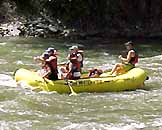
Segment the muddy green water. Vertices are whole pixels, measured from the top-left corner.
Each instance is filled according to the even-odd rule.
[[[37,69],[40,67],[33,61],[32,57],[39,55],[48,47],[51,46],[57,48],[59,52],[58,58],[60,63],[66,60],[69,46],[76,44],[75,42],[57,41],[52,39],[12,38],[0,39],[0,130],[142,130],[162,130],[162,54],[162,42],[138,42],[136,46],[140,56],[140,60],[138,66],[142,68],[148,72],[150,79],[146,83],[145,90],[139,90],[126,92],[108,93],[82,93],[77,96],[70,96],[66,94],[61,95],[56,93],[39,92],[33,92],[28,89],[17,87],[12,77],[13,72],[18,68],[23,67],[30,69]],[[85,70],[95,67],[104,69],[108,69],[112,68],[112,65],[118,62],[118,53],[125,49],[122,45],[118,44],[124,42],[124,40],[119,40],[115,45],[111,42],[97,43],[92,45],[93,41],[81,44],[80,42],[76,43],[85,51]]]

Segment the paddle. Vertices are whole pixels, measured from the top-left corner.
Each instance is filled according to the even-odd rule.
[[[37,90],[37,88],[41,88],[41,90],[45,91],[49,91],[48,87],[47,83],[48,85],[48,81],[46,81],[44,77],[42,77],[43,81],[41,80],[34,80],[37,82],[41,82],[39,83],[44,84],[45,87],[44,87],[41,85],[40,87],[36,87]]]
[[[48,87],[47,83],[48,85],[48,81],[44,78],[46,77],[41,77],[43,78],[46,89],[46,91],[49,91]]]
[[[76,96],[77,94],[73,89],[70,82],[66,79],[64,80],[66,81],[71,93],[70,94],[69,96]]]

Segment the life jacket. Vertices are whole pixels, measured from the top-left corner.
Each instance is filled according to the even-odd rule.
[[[76,63],[77,61],[77,53],[73,53],[71,54],[70,55],[70,62],[72,63]]]
[[[80,63],[78,62],[74,62],[76,63],[72,63],[72,73],[76,72],[80,72]]]
[[[132,59],[128,62],[134,65],[137,63],[138,63],[138,54],[135,49],[132,49],[128,51],[134,50],[133,51],[135,52],[135,56],[131,58]]]
[[[55,55],[55,59],[51,60],[52,61],[47,61],[48,64],[51,70],[51,73],[49,77],[53,78],[54,79],[58,79],[57,73],[58,75],[57,64],[57,57]],[[51,80],[52,80],[52,79],[51,78]]]
[[[72,53],[70,56],[70,61],[73,65],[74,66],[73,69],[76,70],[76,69],[79,70],[80,68],[80,62],[78,62],[77,57],[77,53]]]
[[[71,72],[71,76],[70,79],[79,79],[81,75],[80,72],[80,62],[78,62],[77,57],[77,53],[72,53],[70,56],[70,61],[72,64]]]

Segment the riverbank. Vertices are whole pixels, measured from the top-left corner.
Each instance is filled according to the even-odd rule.
[[[92,38],[93,39],[121,38],[134,39],[161,39],[162,37],[162,32],[158,31],[160,32],[147,32],[146,30],[138,31],[140,30],[130,29],[126,28],[122,30],[113,29],[100,31],[100,30],[83,32],[75,29],[73,28],[68,28],[60,23],[62,22],[58,20],[52,20],[49,18],[37,17],[39,18],[29,19],[29,18],[17,21],[17,20],[12,21],[0,24],[0,37],[10,37],[15,36],[32,37],[51,38],[55,38],[70,39],[74,40],[78,39],[87,40]]]
[[[162,38],[162,27],[160,11],[161,6],[157,3],[150,5],[146,2],[137,3],[132,1],[128,9],[127,5],[130,2],[118,2],[114,4],[116,2],[110,1],[97,3],[86,2],[80,1],[79,6],[77,1],[69,1],[69,3],[64,1],[60,2],[51,0],[42,2],[29,0],[24,3],[20,1],[2,0],[0,3],[0,37],[16,36],[31,37],[53,38],[74,39],[72,40],[79,39],[85,40],[92,39],[98,39],[125,38],[130,39],[135,38],[139,39],[148,38]],[[158,7],[155,12],[148,13],[147,9],[153,8]],[[139,5],[139,8],[135,8],[135,5]],[[74,8],[77,4],[79,8]],[[97,9],[95,11],[92,6]]]
[[[128,27],[121,30],[110,28],[112,29],[106,30],[95,30],[91,31],[91,30],[84,32],[81,31],[73,28],[69,28],[62,24],[61,21],[52,19],[49,18],[51,17],[43,17],[31,18],[27,18],[21,17],[20,20],[14,20],[7,22],[7,21],[0,24],[0,37],[10,37],[14,36],[33,37],[49,38],[68,39],[74,40],[79,39],[83,40],[94,39],[108,39],[117,38],[136,39],[161,39],[162,37],[162,32],[160,31],[151,31],[134,29],[129,29]]]

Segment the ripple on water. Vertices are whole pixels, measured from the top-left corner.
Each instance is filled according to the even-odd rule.
[[[17,86],[15,80],[12,79],[14,78],[9,75],[4,74],[0,74],[0,86],[5,86],[12,87],[16,87]]]
[[[145,128],[145,124],[141,123],[137,123],[123,124],[122,123],[117,125],[109,123],[107,124],[103,124],[91,122],[91,123],[84,122],[82,123],[71,123],[68,125],[62,128],[59,129],[62,130],[77,130],[75,129],[84,130],[132,130],[141,129]]]
[[[149,130],[162,129],[162,115],[161,108],[162,104],[161,99],[162,87],[161,82],[162,72],[162,55],[154,56],[140,59],[138,67],[142,68],[147,71],[150,78],[146,83],[146,87],[150,87],[153,89],[147,89],[150,91],[140,90],[128,92],[108,93],[96,94],[98,93],[83,93],[76,96],[69,97],[67,94],[62,94],[43,92],[33,92],[28,89],[16,87],[14,80],[13,81],[9,75],[0,74],[0,123],[0,129],[8,130],[12,129],[19,130],[34,130],[32,129],[45,130],[47,129],[52,130],[117,130]],[[26,39],[22,41],[11,41],[1,45],[7,45],[1,47],[10,53],[1,56],[6,59],[0,59],[0,63],[3,68],[1,72],[5,71],[7,73],[12,72],[15,68],[19,68],[21,64],[25,67],[36,67],[32,61],[32,57],[40,54],[49,46],[56,46],[60,51],[59,61],[63,61],[66,59],[67,49],[72,43],[63,42],[63,43],[51,41],[33,40]],[[119,49],[113,50],[114,46],[113,44],[107,47],[103,45],[97,45],[97,49],[88,48],[79,44],[85,51],[85,67],[86,69],[95,67],[105,69],[111,69],[116,62],[119,62],[117,56],[117,52],[123,50],[116,44]],[[146,57],[145,51],[141,50],[141,55]],[[155,52],[152,54],[160,54],[161,52]],[[146,48],[143,46],[144,49],[149,49],[150,46]],[[152,55],[149,50],[149,56]],[[33,43],[39,43],[37,44],[31,44]],[[5,67],[3,64],[7,64]]]

